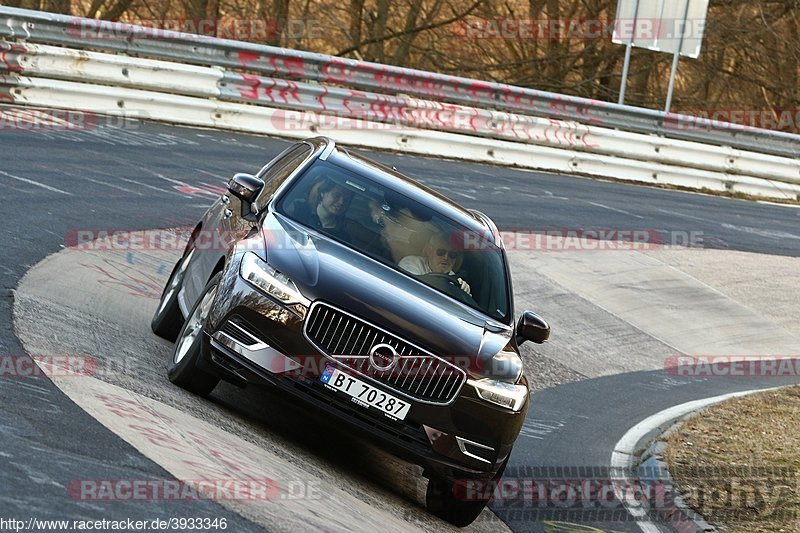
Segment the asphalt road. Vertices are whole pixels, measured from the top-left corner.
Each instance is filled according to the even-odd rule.
[[[13,288],[28,268],[64,245],[66,235],[77,230],[138,229],[193,224],[234,171],[254,171],[288,143],[281,140],[151,124],[139,124],[128,128],[100,128],[87,132],[0,131],[0,146],[5,157],[0,167],[0,188],[4,192],[0,212],[0,245],[3,251],[0,261],[0,356],[24,354],[11,326]],[[702,232],[706,246],[792,256],[800,256],[800,209],[481,165],[378,153],[374,157],[447,194],[464,205],[485,210],[502,228],[530,230],[584,228],[649,229],[679,233]],[[112,471],[121,478],[164,477],[165,473],[80,410],[46,379],[0,378],[0,390],[4,414],[0,431],[0,449],[6,465],[0,472],[0,505],[6,516],[109,518],[106,508],[78,508],[63,499],[63,486],[58,485],[74,468],[106,479]],[[633,397],[607,394],[605,379],[631,380],[628,385],[648,376],[624,375],[554,388],[535,395],[560,430],[545,432],[536,460],[551,464],[596,464],[618,431],[600,419],[588,425],[575,416],[606,398],[611,415],[618,416],[623,405],[634,405],[637,413],[653,413],[657,406],[710,395],[704,386],[672,387],[662,395],[648,391]],[[145,505],[119,505],[117,516],[146,519],[166,515],[227,517],[240,531],[256,528],[212,503],[181,504],[149,502]],[[579,444],[568,451],[563,446],[565,436]],[[529,457],[519,453],[514,460],[529,461]],[[721,380],[714,387],[730,390]],[[630,417],[618,425],[629,427]]]
[[[633,372],[563,384],[533,394],[531,400],[536,414],[527,418],[523,432],[528,438],[519,440],[503,478],[512,480],[513,487],[520,488],[531,482],[557,488],[561,480],[576,488],[588,481],[600,486],[611,486],[616,477],[610,469],[611,455],[617,443],[635,423],[675,405],[737,392],[798,384],[797,377],[727,378],[676,377],[662,370],[646,372]],[[552,493],[544,498],[520,491],[505,501],[494,501],[490,505],[493,511],[516,532],[543,531],[543,522],[553,520],[586,524],[604,531],[641,531],[635,522],[627,513],[619,501],[604,506],[596,493],[585,501],[587,508],[574,504],[565,510],[559,505]],[[663,531],[690,530],[677,528],[665,513],[670,506],[659,504],[654,496],[647,500],[655,506],[648,520],[661,526]],[[634,469],[630,475],[631,480],[637,480],[637,474],[648,471],[646,463],[642,469]],[[679,491],[669,483],[665,483],[667,491],[675,494]],[[647,488],[649,479],[637,481]],[[660,431],[668,429],[667,423]],[[649,435],[650,440],[658,435]]]

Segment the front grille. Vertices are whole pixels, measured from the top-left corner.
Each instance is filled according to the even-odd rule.
[[[317,303],[312,307],[304,326],[304,332],[309,341],[327,355],[360,374],[372,379],[416,400],[433,403],[450,403],[458,393],[467,375],[462,369],[384,330],[350,314],[322,303]],[[399,356],[397,363],[389,370],[380,370],[370,364],[370,350],[379,343],[391,346]]]

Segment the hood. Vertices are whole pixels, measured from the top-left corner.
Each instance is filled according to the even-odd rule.
[[[445,295],[433,288],[384,264],[369,258],[333,240],[310,231],[274,211],[264,218],[262,230],[266,245],[267,262],[293,280],[302,294],[312,301],[324,301],[360,317],[404,339],[448,360],[454,357],[469,357],[472,377],[490,377],[507,381],[515,381],[520,374],[521,362],[514,362],[512,342],[513,328],[498,323],[480,312]]]

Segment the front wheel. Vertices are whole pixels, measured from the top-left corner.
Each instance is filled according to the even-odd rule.
[[[429,480],[426,495],[426,506],[429,512],[458,527],[465,527],[471,524],[480,514],[490,501],[496,485],[501,479],[507,463],[508,457],[493,478],[482,482],[474,483],[468,480],[456,481],[433,477]]]
[[[194,253],[194,249],[189,249],[176,264],[164,289],[157,309],[151,321],[151,329],[156,335],[173,342],[177,339],[184,321],[178,302],[178,295],[182,287],[185,272]]]
[[[201,396],[207,396],[216,386],[221,379],[198,368],[196,364],[201,356],[201,346],[205,323],[213,306],[222,274],[218,273],[210,280],[189,314],[188,318],[180,331],[172,353],[168,372],[168,376],[171,382],[191,392]]]

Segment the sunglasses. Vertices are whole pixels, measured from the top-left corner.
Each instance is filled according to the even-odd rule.
[[[449,258],[449,259],[454,260],[458,257],[458,252],[454,251],[449,251],[445,249],[439,248],[435,250],[435,252],[438,257],[443,257],[446,253]]]

